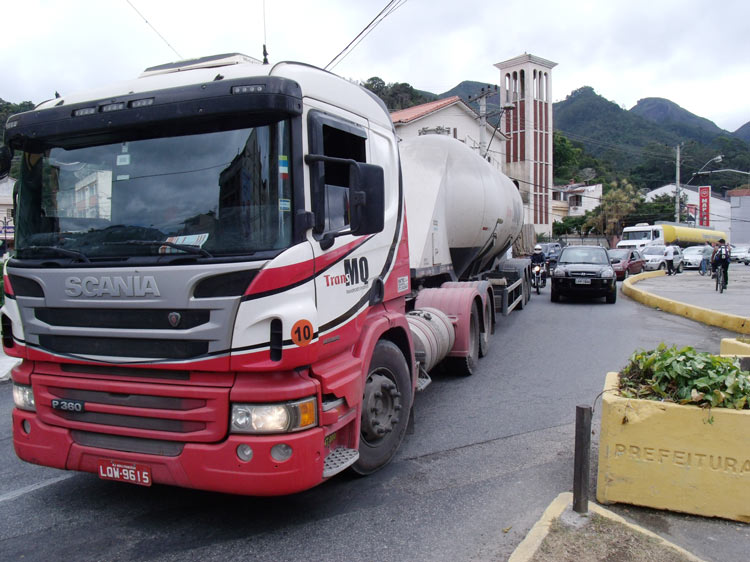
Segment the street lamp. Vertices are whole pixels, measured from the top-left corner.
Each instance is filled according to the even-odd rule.
[[[681,190],[679,182],[679,149],[678,151],[677,178],[675,196],[675,222],[679,223],[680,200]],[[708,165],[714,162],[718,163],[722,161],[724,155],[718,155],[708,160],[703,166],[702,166],[698,172],[692,174],[686,185],[689,185],[696,176],[704,172],[703,171]]]

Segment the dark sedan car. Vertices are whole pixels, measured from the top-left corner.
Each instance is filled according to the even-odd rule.
[[[617,249],[611,249],[607,251],[609,255],[612,267],[615,271],[618,280],[623,280],[632,274],[637,274],[643,271],[645,260],[636,249],[619,248]]]
[[[561,296],[605,297],[607,303],[615,303],[617,295],[616,275],[607,252],[602,246],[566,246],[562,251],[552,276],[551,295],[551,301],[558,302]]]

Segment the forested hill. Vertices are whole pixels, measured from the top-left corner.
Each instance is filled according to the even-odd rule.
[[[591,87],[583,87],[573,92],[564,100],[554,104],[554,129],[579,144],[589,153],[610,163],[615,171],[629,175],[639,186],[653,188],[667,177],[674,177],[675,147],[682,144],[682,176],[684,182],[707,161],[720,154],[724,156],[723,167],[744,170],[750,169],[750,145],[738,134],[746,130],[750,137],[750,127],[746,126],[734,133],[723,130],[707,119],[695,115],[668,100],[657,98],[645,98],[629,111],[598,95]],[[736,174],[725,174],[720,181],[730,188],[745,182],[745,178]]]
[[[29,101],[18,103],[18,104],[7,102],[0,98],[0,140],[1,142],[4,136],[6,122],[9,116],[13,114],[31,110],[35,105]]]

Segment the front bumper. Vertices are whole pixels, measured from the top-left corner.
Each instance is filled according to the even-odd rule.
[[[644,264],[644,270],[647,271],[654,271],[660,269],[660,268],[664,263],[664,268],[666,268],[666,263],[664,262],[648,262]]]
[[[104,459],[145,465],[150,468],[153,481],[157,483],[235,494],[265,496],[289,494],[308,489],[324,481],[323,470],[326,453],[324,429],[319,427],[297,433],[267,436],[249,435],[231,435],[219,443],[185,443],[179,453],[174,456],[129,452],[81,445],[82,433],[44,423],[36,413],[14,409],[12,415],[14,448],[19,458],[31,463],[63,469],[97,473],[99,460]],[[292,447],[293,455],[287,460],[281,463],[271,458],[271,448],[278,443],[284,443]],[[237,457],[236,449],[241,444],[249,444],[253,451],[252,459],[245,463]]]
[[[562,295],[573,296],[577,295],[584,296],[605,296],[616,292],[616,278],[588,278],[591,284],[582,284],[576,281],[578,277],[553,277],[552,282],[552,289],[556,292]]]

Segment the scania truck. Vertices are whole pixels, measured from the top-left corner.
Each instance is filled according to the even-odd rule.
[[[429,371],[441,362],[449,376],[472,374],[490,344],[496,315],[524,305],[529,297],[527,261],[501,258],[521,231],[523,208],[516,186],[465,145],[451,138],[433,135],[399,143],[385,105],[366,89],[318,68],[298,63],[260,64],[242,55],[223,55],[149,68],[139,78],[82,94],[59,97],[8,119],[0,161],[0,173],[19,170],[14,190],[15,248],[5,268],[1,339],[6,354],[23,360],[11,373],[15,408],[12,415],[14,451],[25,461],[145,486],[157,483],[248,495],[281,495],[311,488],[347,468],[365,476],[390,462],[404,436],[416,392],[429,384]]]

